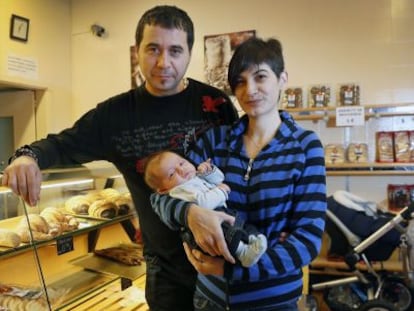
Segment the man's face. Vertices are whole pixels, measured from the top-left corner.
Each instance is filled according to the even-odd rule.
[[[143,37],[138,50],[138,61],[143,75],[146,81],[146,88],[152,95],[159,96],[166,96],[175,94],[179,92],[183,89],[183,84],[182,80],[187,69],[191,57],[187,42],[187,34],[183,30],[175,29],[167,29],[157,26],[146,25],[143,32]]]

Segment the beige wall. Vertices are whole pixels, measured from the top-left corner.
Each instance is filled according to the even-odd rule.
[[[83,32],[94,22],[100,22],[108,31],[108,38],[102,39],[87,35],[73,36],[73,90],[75,95],[74,108],[77,115],[94,106],[96,102],[129,88],[129,67],[128,48],[134,41],[134,32],[138,18],[146,9],[161,3],[172,3],[186,10],[194,20],[196,31],[196,42],[194,47],[192,60],[188,72],[190,76],[203,80],[203,35],[214,34],[252,29],[256,29],[258,36],[279,38],[284,45],[287,69],[289,73],[290,85],[307,87],[311,84],[329,83],[335,88],[339,83],[358,82],[361,86],[361,96],[364,103],[414,102],[414,1],[410,0],[260,0],[253,1],[239,0],[215,0],[205,1],[183,0],[170,1],[100,0],[73,0],[73,32]]]
[[[358,82],[361,87],[361,99],[363,104],[376,104],[414,102],[414,0],[276,0],[212,0],[208,1],[190,0],[163,1],[109,0],[0,0],[0,80],[12,79],[5,74],[5,60],[9,52],[36,58],[39,64],[39,81],[20,81],[24,83],[44,85],[48,89],[41,102],[40,108],[39,135],[57,131],[69,125],[84,113],[106,98],[129,89],[130,85],[129,47],[134,43],[134,34],[137,21],[146,9],[161,3],[174,4],[186,10],[195,22],[196,38],[188,74],[193,78],[204,80],[203,36],[207,35],[254,29],[260,37],[278,37],[284,45],[286,64],[291,86],[301,86],[305,88],[312,84],[329,83],[335,89],[339,83]],[[26,44],[10,40],[8,36],[10,16],[13,13],[30,18],[30,39]],[[323,125],[313,123],[308,126],[320,134],[324,142],[333,142],[344,133],[333,130],[327,131]],[[384,183],[360,180],[365,185],[359,192],[384,195]],[[90,25],[98,23],[106,28],[108,36],[101,39],[91,34]],[[333,181],[333,188],[342,188],[343,181]],[[364,141],[367,135],[361,130],[360,140]],[[372,190],[366,187],[372,184]]]
[[[40,101],[38,109],[39,113],[38,134],[43,137],[48,132],[58,132],[62,127],[69,126],[73,120],[71,91],[72,93],[71,78],[71,13],[70,0],[0,0],[0,80],[37,86],[46,87],[47,90]],[[8,75],[7,66],[7,57],[11,54],[21,57],[35,59],[38,64],[38,78],[34,80]],[[10,19],[12,14],[19,15],[28,18],[30,22],[28,42],[24,43],[9,38]]]
[[[73,16],[73,29],[75,33],[85,31],[94,21],[101,24],[108,30],[108,37],[104,39],[94,37],[89,34],[73,36],[73,76],[74,108],[77,115],[95,106],[97,102],[115,94],[129,89],[129,46],[134,43],[134,34],[137,20],[146,9],[161,3],[174,4],[186,10],[195,22],[196,40],[188,75],[204,81],[203,68],[204,63],[203,46],[203,37],[207,35],[254,29],[260,37],[278,37],[284,45],[286,64],[291,86],[307,87],[312,84],[329,83],[335,89],[341,83],[357,82],[361,85],[361,103],[372,104],[414,102],[414,0],[295,0],[211,0],[207,1],[191,0],[159,1],[113,0],[72,0]],[[328,177],[328,194],[342,188],[361,196],[378,202],[386,198],[386,183],[412,183],[412,177],[374,177]],[[304,125],[316,131],[324,143],[332,142],[341,143],[345,136],[350,136],[352,141],[373,143],[372,138],[376,121],[366,127],[358,127],[349,133],[342,129],[326,128],[324,122],[317,123],[309,122]]]
[[[184,8],[195,21],[196,39],[188,75],[203,81],[203,36],[213,34],[252,29],[256,30],[259,36],[280,38],[284,44],[286,63],[291,85],[307,87],[312,84],[329,83],[334,87],[343,82],[358,82],[361,86],[362,103],[380,103],[413,102],[414,95],[414,2],[410,0],[292,0],[221,1],[215,0],[207,1],[178,0],[164,2]],[[134,33],[138,18],[144,11],[161,2],[150,0],[143,1],[129,0],[0,0],[0,80],[17,80],[6,75],[5,66],[8,53],[36,58],[39,65],[39,80],[21,82],[48,87],[41,104],[42,116],[39,133],[55,132],[69,125],[82,114],[106,98],[129,88],[129,46],[134,43]],[[10,40],[8,36],[10,17],[12,13],[30,18],[30,35],[28,44]],[[93,36],[89,30],[92,23],[99,23],[106,28],[109,37],[101,38]]]

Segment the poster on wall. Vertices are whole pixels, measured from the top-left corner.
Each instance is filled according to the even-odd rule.
[[[213,35],[204,36],[204,51],[205,75],[207,83],[224,91],[229,95],[231,92],[227,79],[228,66],[232,55],[236,47],[249,38],[256,35],[256,30],[247,30],[249,31],[244,31]]]
[[[130,70],[131,84],[131,88],[133,89],[141,85],[144,81],[144,79],[142,75],[139,67],[137,53],[135,44],[134,46],[130,46],[130,64],[131,72]]]

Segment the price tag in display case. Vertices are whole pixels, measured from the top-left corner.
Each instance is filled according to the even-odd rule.
[[[336,126],[363,126],[365,122],[365,110],[363,107],[359,106],[354,106],[352,107],[337,107],[336,110]]]
[[[60,255],[67,253],[74,250],[73,241],[73,237],[71,236],[64,236],[66,237],[57,238],[56,242],[57,248],[57,254]]]

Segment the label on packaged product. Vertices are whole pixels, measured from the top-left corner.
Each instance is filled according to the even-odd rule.
[[[336,110],[336,126],[360,126],[364,125],[365,121],[365,110],[363,107],[359,106],[355,106],[351,107],[337,107]]]
[[[73,241],[73,237],[71,236],[64,236],[66,237],[61,237],[56,239],[57,253],[59,255],[63,255],[61,254],[67,253],[74,250]]]

